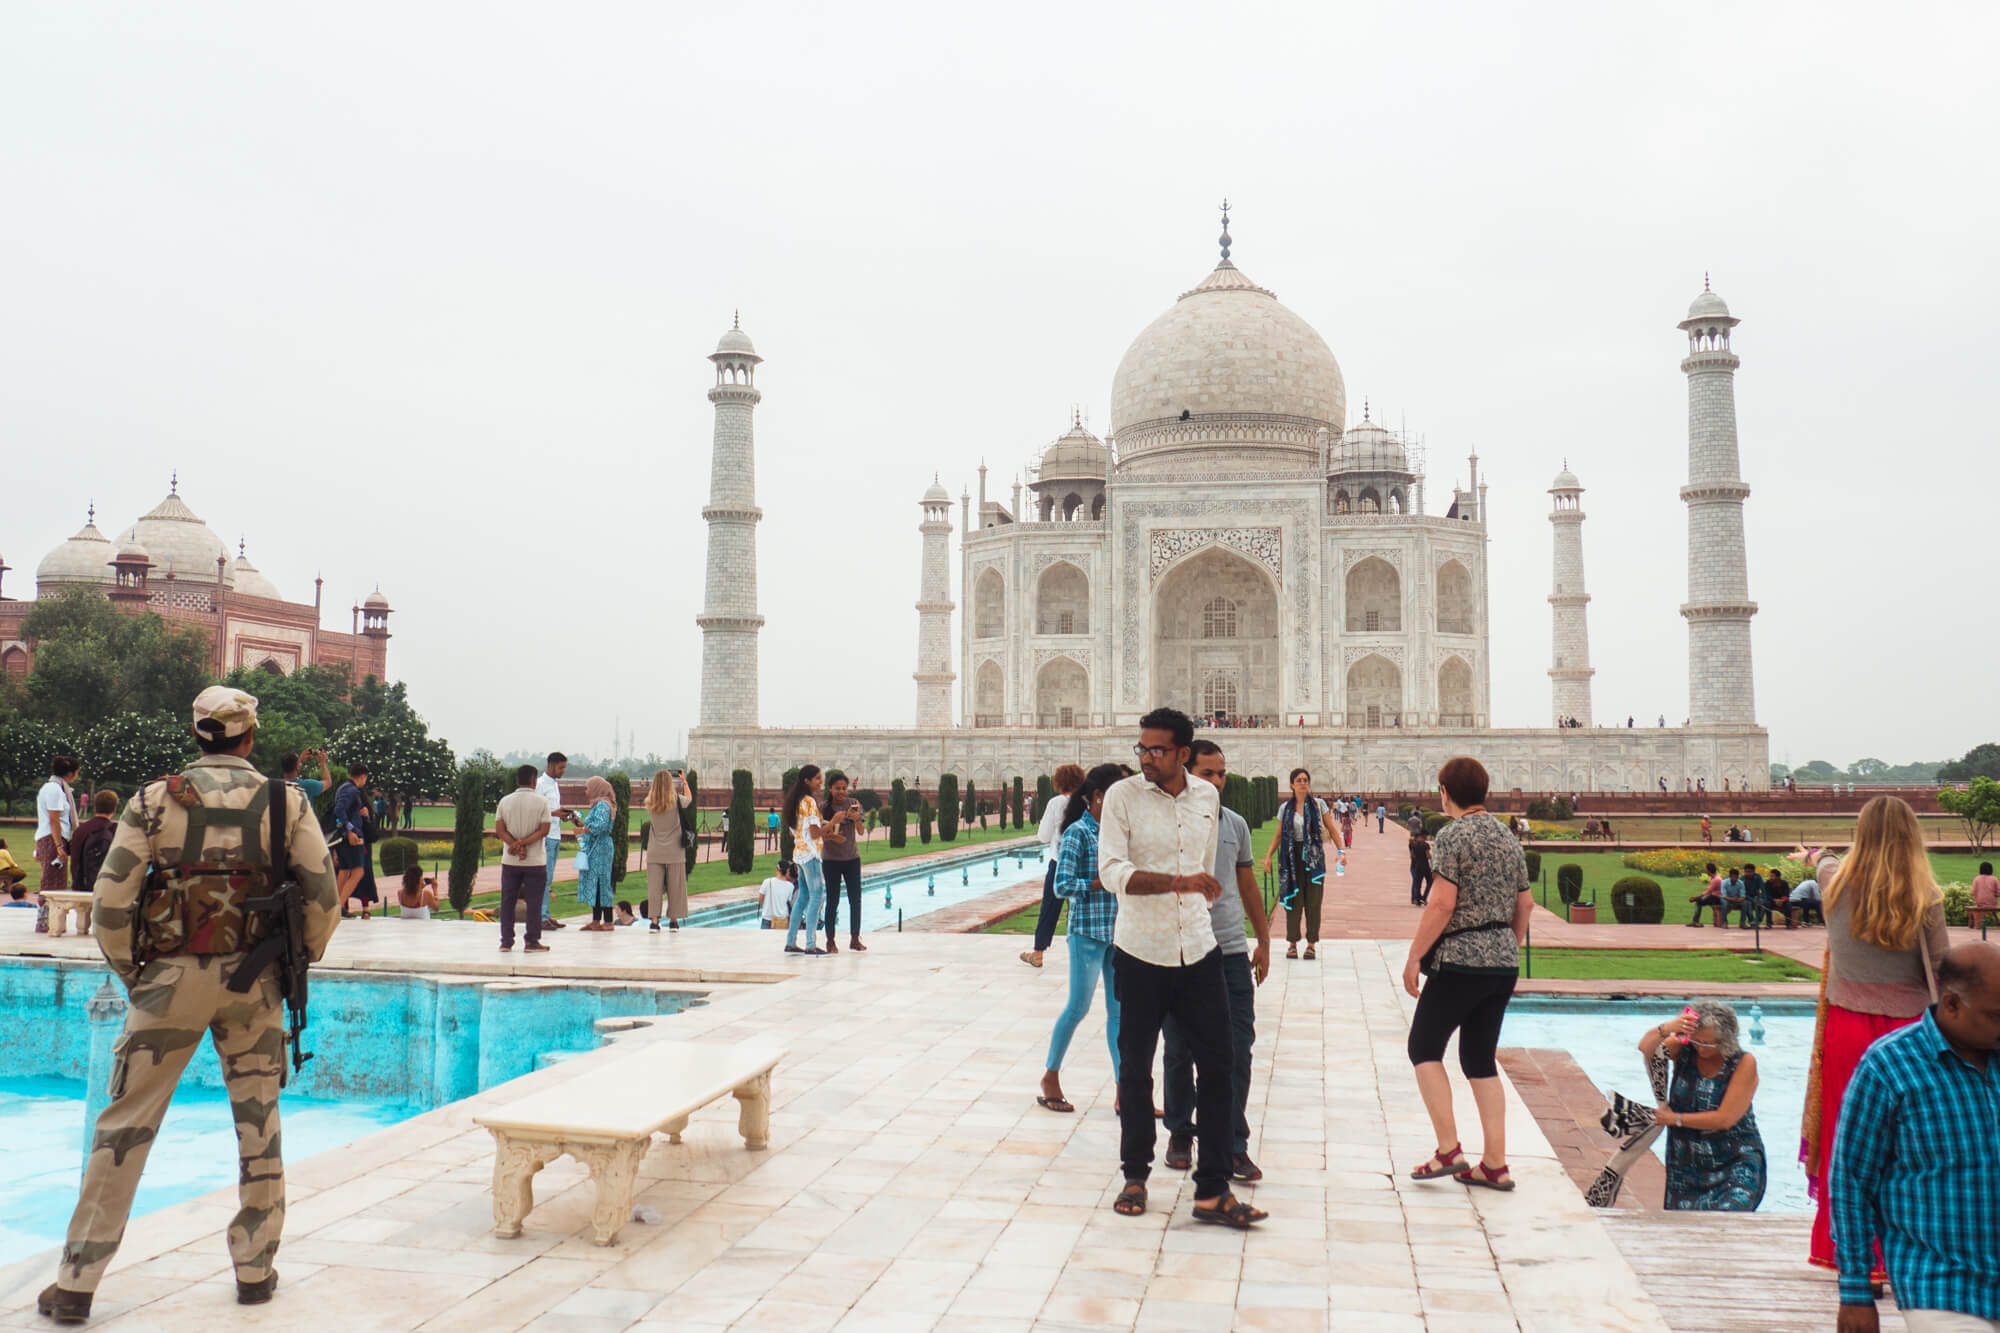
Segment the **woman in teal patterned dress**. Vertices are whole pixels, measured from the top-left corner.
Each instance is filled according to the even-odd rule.
[[[1656,1123],[1668,1127],[1667,1176],[1664,1205],[1667,1210],[1755,1211],[1766,1192],[1767,1159],[1751,1106],[1758,1080],[1755,1057],[1740,1048],[1736,1013],[1726,1004],[1703,1000],[1690,1006],[1691,1012],[1654,1027],[1639,1044],[1649,1060],[1664,1042],[1671,1061],[1668,1101],[1656,1110]]]
[[[615,795],[608,781],[601,777],[591,777],[586,786],[586,800],[590,803],[587,814],[577,825],[579,855],[588,864],[578,873],[577,888],[579,904],[592,910],[592,922],[584,930],[613,930],[614,901],[611,875],[613,851],[611,833],[614,818]]]

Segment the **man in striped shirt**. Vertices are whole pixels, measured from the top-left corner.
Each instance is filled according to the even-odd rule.
[[[1910,1333],[2000,1333],[2000,1172],[1993,1161],[1994,1132],[2000,1117],[2000,944],[1974,942],[1952,949],[1939,961],[1937,1003],[1918,1021],[1877,1040],[1864,1055],[1845,1091],[1830,1167],[1831,1213],[1839,1270],[1839,1333],[1876,1333],[1879,1324],[1868,1277],[1878,1238],[1894,1295]]]

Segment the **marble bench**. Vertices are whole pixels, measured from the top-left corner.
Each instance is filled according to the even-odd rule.
[[[653,1041],[528,1097],[473,1118],[494,1136],[496,1153],[492,1190],[496,1237],[518,1237],[533,1205],[533,1177],[543,1166],[566,1153],[587,1167],[596,1188],[592,1222],[596,1245],[609,1246],[630,1214],[636,1174],[655,1133],[664,1132],[678,1144],[693,1112],[732,1093],[739,1104],[738,1128],[749,1150],[768,1146],[771,1074],[788,1050],[768,1043],[749,1042],[731,1046]]]
[[[73,908],[77,915],[77,934],[90,935],[93,895],[90,891],[64,890],[42,892],[41,897],[49,909],[47,933],[51,938],[67,934],[69,913]]]

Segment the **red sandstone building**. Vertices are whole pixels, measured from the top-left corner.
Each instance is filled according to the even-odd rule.
[[[219,675],[242,665],[287,674],[304,665],[345,666],[353,679],[386,678],[389,604],[378,588],[353,609],[350,633],[321,629],[321,580],[315,578],[313,602],[291,602],[250,561],[241,543],[235,556],[178,495],[176,478],[167,497],[111,541],[94,524],[94,506],[83,529],[47,555],[35,569],[35,599],[50,599],[78,587],[96,588],[129,613],[155,612],[176,625],[198,627],[209,637],[209,669]],[[35,602],[7,596],[0,582],[0,670],[18,681],[32,670],[34,646],[21,636],[21,625]],[[0,580],[8,568],[0,561]]]

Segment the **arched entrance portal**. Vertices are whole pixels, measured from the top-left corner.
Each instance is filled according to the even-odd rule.
[[[1222,712],[1241,721],[1256,717],[1275,725],[1280,707],[1281,656],[1277,590],[1270,576],[1260,567],[1233,552],[1212,546],[1174,566],[1160,581],[1153,596],[1152,699],[1202,717]]]
[[[1035,706],[1037,725],[1043,728],[1066,728],[1085,725],[1089,722],[1088,679],[1083,667],[1069,657],[1056,657],[1047,662],[1037,674]]]

